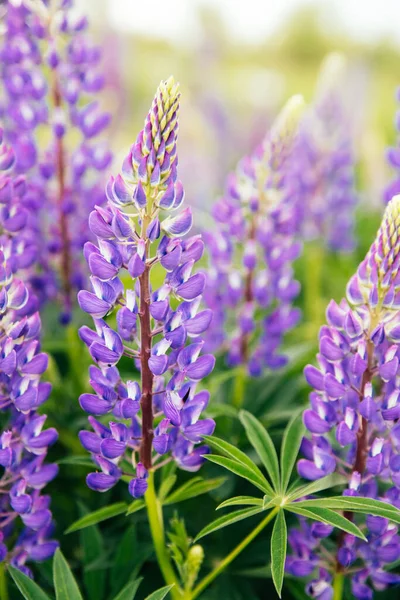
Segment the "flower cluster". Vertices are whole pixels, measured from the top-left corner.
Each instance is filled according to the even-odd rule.
[[[396,196],[389,203],[375,241],[347,287],[347,301],[343,299],[339,305],[331,301],[327,310],[328,324],[321,327],[318,360],[319,368],[310,365],[305,368],[306,379],[314,389],[310,396],[311,407],[304,412],[304,423],[311,437],[303,440],[302,449],[304,456],[298,463],[298,473],[308,480],[316,480],[336,471],[347,478],[346,495],[356,495],[381,499],[400,507],[400,392],[399,366],[400,350],[400,196]],[[300,529],[293,531],[290,538],[293,554],[288,560],[287,567],[292,574],[306,576],[319,567],[319,577],[308,586],[309,596],[316,598],[332,598],[332,572],[351,572],[353,598],[368,600],[373,597],[372,587],[379,591],[389,584],[400,583],[400,575],[384,571],[384,567],[400,558],[400,538],[397,527],[384,518],[371,516],[366,519],[368,543],[348,534],[337,539],[337,550],[332,552],[332,546],[322,546],[321,539],[330,535],[330,529],[319,524],[311,527],[304,522]]]
[[[80,437],[83,446],[90,451],[100,472],[88,474],[88,486],[99,491],[105,491],[114,485],[124,472],[130,474],[135,466],[135,477],[130,481],[129,490],[134,497],[141,497],[146,491],[148,470],[169,452],[181,468],[194,471],[200,467],[207,448],[199,445],[203,434],[212,434],[215,423],[210,419],[199,420],[201,413],[208,403],[208,391],[195,392],[197,383],[211,372],[214,366],[214,356],[202,354],[203,342],[200,337],[211,321],[211,310],[198,310],[206,277],[201,273],[193,273],[194,264],[202,257],[204,245],[199,235],[181,239],[191,228],[192,216],[189,207],[173,215],[182,205],[184,194],[181,182],[177,180],[177,151],[176,144],[178,125],[179,87],[171,78],[160,84],[142,130],[122,165],[122,174],[110,178],[106,188],[107,204],[104,208],[96,206],[89,219],[90,228],[98,243],[87,242],[84,251],[91,273],[92,291],[79,291],[78,298],[81,308],[93,317],[96,331],[82,326],[80,334],[97,366],[90,367],[90,380],[94,393],[80,396],[81,407],[88,413],[93,432],[82,431]],[[122,356],[135,360],[140,368],[141,381],[123,381],[116,366]],[[94,417],[109,414],[111,418],[105,425]],[[106,323],[104,318],[116,310],[116,327],[110,316]]]
[[[33,256],[26,242],[26,236],[29,220],[29,203],[24,204],[28,185],[22,176],[8,173],[16,160],[13,150],[2,142],[3,135],[1,130],[0,163],[0,232],[0,407],[5,428],[0,436],[0,464],[3,469],[0,479],[0,561],[6,561],[30,575],[30,569],[24,565],[27,561],[44,560],[52,556],[58,543],[48,538],[52,533],[52,516],[49,509],[50,498],[41,494],[42,488],[57,475],[57,465],[44,463],[48,447],[57,440],[57,431],[52,428],[43,430],[47,415],[39,414],[38,409],[47,399],[51,390],[50,384],[39,381],[47,366],[47,355],[41,352],[39,338],[41,325],[37,307],[37,300],[21,279],[26,268],[30,266]]]
[[[392,168],[396,170],[396,176],[390,183],[387,187],[384,192],[384,200],[386,203],[389,202],[392,197],[400,193],[400,148],[398,144],[396,147],[390,147],[387,152],[387,160],[389,164]],[[397,112],[396,119],[396,125],[398,131],[400,128],[400,112]],[[397,99],[400,100],[400,87],[397,91]]]
[[[296,153],[296,160],[292,162],[294,175],[298,181],[299,189],[299,212],[303,214],[299,220],[305,238],[320,238],[331,250],[348,251],[354,247],[354,209],[357,199],[354,189],[354,161],[350,129],[340,88],[344,85],[345,66],[343,57],[337,54],[330,54],[322,67],[320,82],[314,103],[303,119],[298,138]]]
[[[83,284],[81,250],[87,238],[87,218],[94,205],[105,201],[103,186],[99,174],[110,165],[112,156],[106,144],[95,140],[109,123],[110,116],[100,110],[98,103],[92,96],[103,88],[104,77],[96,71],[101,55],[98,47],[91,46],[86,37],[87,21],[85,17],[75,18],[72,0],[59,0],[58,6],[50,6],[40,0],[34,3],[7,3],[4,44],[0,51],[1,73],[5,94],[1,103],[6,139],[12,143],[16,153],[16,168],[18,172],[29,173],[29,196],[33,211],[31,229],[36,231],[36,239],[41,241],[39,259],[40,271],[32,275],[32,283],[41,301],[59,295],[63,308],[62,320],[68,322],[71,313],[74,289],[80,289]],[[40,150],[37,143],[38,134],[43,140],[43,126],[47,129],[48,146]],[[49,70],[49,84],[45,78]]]
[[[229,366],[246,365],[251,375],[256,376],[260,375],[264,367],[278,368],[286,364],[286,357],[279,352],[284,334],[296,324],[299,318],[299,311],[292,305],[299,291],[299,283],[294,279],[292,264],[302,248],[295,238],[297,223],[297,199],[296,190],[286,168],[291,157],[296,136],[299,117],[302,111],[303,99],[296,95],[290,100],[277,119],[263,143],[253,155],[242,160],[237,169],[228,179],[225,194],[214,206],[213,215],[217,225],[216,231],[205,234],[210,254],[205,300],[208,306],[215,311],[208,338],[209,347],[215,350],[226,349]]]

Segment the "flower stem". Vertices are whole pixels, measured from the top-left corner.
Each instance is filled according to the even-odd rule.
[[[140,448],[140,460],[146,469],[150,469],[152,464],[153,417],[153,374],[150,369],[149,364],[152,343],[150,311],[150,287],[149,268],[147,264],[145,270],[139,278],[140,288],[140,308],[139,312],[141,340],[140,358],[141,364],[141,372],[142,394],[141,400],[142,414],[142,440]]]
[[[344,574],[341,572],[336,572],[334,577],[333,584],[333,600],[342,600],[343,595],[344,583]]]
[[[156,494],[154,482],[154,472],[150,470],[148,480],[148,488],[145,494],[145,499],[149,524],[154,547],[158,564],[167,585],[175,584],[170,592],[171,596],[174,600],[179,600],[182,598],[180,588],[169,556],[166,547],[162,509],[161,504]]]
[[[241,408],[243,404],[244,396],[246,381],[246,367],[242,366],[238,370],[233,383],[233,393],[232,400],[233,406],[237,408]]]
[[[267,516],[263,519],[255,529],[251,531],[245,539],[215,567],[208,575],[203,578],[186,600],[193,600],[199,596],[214,580],[249,544],[266,526],[275,516],[281,507],[276,507],[269,512]]]
[[[318,327],[322,324],[324,312],[323,289],[323,285],[322,277],[323,273],[324,255],[323,249],[320,245],[310,244],[306,257],[305,287],[304,292],[305,298],[304,303],[306,320],[310,325]],[[310,331],[310,335],[314,340],[314,327]]]
[[[9,598],[8,592],[7,577],[5,566],[5,562],[0,565],[0,596],[1,600],[8,600]]]
[[[65,177],[66,163],[65,150],[62,138],[56,138],[55,144],[56,164],[56,170],[58,186],[58,199],[57,197],[58,207],[59,229],[61,241],[61,273],[63,293],[64,294],[65,308],[69,311],[72,306],[72,297],[71,274],[72,269],[71,258],[71,242],[70,238],[68,218],[65,211],[64,202],[66,187]],[[56,75],[53,85],[53,101],[55,109],[59,109],[62,105],[62,100],[58,80]]]

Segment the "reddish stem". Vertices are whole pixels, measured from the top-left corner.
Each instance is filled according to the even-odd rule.
[[[71,294],[72,296],[71,277],[71,239],[70,241],[68,218],[64,211],[64,202],[66,187],[65,180],[66,162],[65,151],[62,138],[56,137],[56,169],[58,185],[58,195],[57,199],[58,209],[59,228],[61,240],[61,269],[62,287],[67,310],[71,308],[72,303]],[[56,109],[62,107],[62,99],[57,78],[53,85],[53,102]]]
[[[252,289],[253,285],[254,269],[248,269],[246,274],[245,283],[244,296],[244,300],[245,304],[253,302],[253,293]],[[249,352],[249,344],[250,338],[249,334],[242,333],[240,340],[240,350],[242,361],[247,364]],[[249,234],[249,240],[254,240],[256,230],[254,217],[251,222]]]
[[[139,278],[140,288],[140,305],[139,316],[141,332],[141,347],[140,351],[142,394],[141,400],[142,416],[142,438],[140,448],[140,460],[146,469],[150,469],[152,465],[152,441],[154,436],[153,431],[153,407],[152,403],[153,391],[153,381],[154,377],[149,367],[149,360],[151,353],[152,338],[151,331],[150,304],[150,284],[149,277],[150,269],[147,264],[144,271]]]

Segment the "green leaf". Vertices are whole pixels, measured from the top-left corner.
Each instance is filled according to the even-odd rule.
[[[257,453],[260,459],[265,467],[270,478],[275,491],[279,491],[280,481],[280,477],[278,457],[273,443],[268,433],[259,420],[250,413],[244,410],[242,410],[239,415],[240,420],[244,427],[248,439]]]
[[[166,505],[174,504],[209,492],[221,486],[227,479],[223,477],[206,480],[198,478],[190,480],[176,490],[164,500],[163,504]]]
[[[154,592],[148,596],[147,596],[145,600],[163,600],[174,585],[173,583],[172,585],[168,585]]]
[[[294,500],[303,497],[311,495],[316,493],[336,486],[342,484],[346,481],[346,478],[342,475],[335,473],[327,476],[308,484],[302,485],[294,489],[289,493],[288,498],[290,500]]]
[[[321,521],[333,526],[362,539],[366,542],[366,539],[364,535],[358,527],[348,519],[334,511],[326,508],[312,508],[306,509],[297,507],[297,503],[293,503],[293,505],[284,507],[289,511],[309,518],[314,520]]]
[[[130,582],[115,596],[113,600],[134,600],[137,590],[141,582],[142,582],[143,578],[140,578]]]
[[[145,501],[141,499],[136,499],[138,500],[135,500],[130,504],[126,513],[126,516],[130,515],[141,510],[146,507],[145,506]]]
[[[370,514],[387,518],[396,523],[400,524],[400,510],[390,504],[369,498],[344,496],[337,496],[339,497],[321,498],[296,502],[295,504],[301,508],[327,508],[335,510],[340,510]]]
[[[175,474],[171,474],[164,480],[162,482],[159,489],[159,497],[160,501],[163,501],[167,496],[175,484],[177,480],[177,476]]]
[[[127,504],[124,502],[120,502],[107,506],[106,506],[91,513],[79,519],[72,524],[65,532],[65,534],[68,534],[98,523],[118,515],[126,512],[127,508]]]
[[[281,490],[283,494],[287,489],[293,469],[299,450],[300,446],[305,430],[302,420],[302,415],[301,413],[294,416],[285,430],[283,437],[281,451]]]
[[[268,492],[273,493],[273,490],[261,471],[246,454],[234,446],[223,440],[214,436],[203,436],[203,439],[212,447],[218,450],[225,456],[239,463],[244,465],[253,472],[256,477],[261,481],[265,482],[268,488]]]
[[[263,511],[262,507],[258,507],[254,508],[252,507],[238,510],[231,513],[218,518],[212,522],[202,529],[193,542],[196,542],[203,537],[209,534],[222,528],[247,518],[260,513]]]
[[[261,478],[245,465],[229,458],[217,455],[208,454],[210,455],[205,455],[205,458],[210,461],[223,467],[237,475],[249,481],[259,489],[265,493],[273,495],[274,493],[271,487],[265,478]]]
[[[105,580],[106,572],[100,560],[97,567],[96,562],[100,558],[105,556],[103,540],[99,529],[95,524],[89,528],[82,529],[80,532],[80,544],[83,551],[83,564],[84,568],[83,577],[87,596],[87,600],[103,600],[105,592]],[[80,515],[85,516],[88,512],[87,508],[79,501]],[[92,569],[90,567],[94,564],[96,568]]]
[[[55,553],[53,561],[53,577],[56,596],[56,600],[83,600],[76,581],[68,564],[60,549],[58,548]]]
[[[87,455],[74,455],[76,456],[72,456],[61,459],[57,461],[57,464],[61,465],[65,465],[82,466],[93,468],[94,464],[90,459],[88,459]]]
[[[218,510],[225,507],[239,505],[247,505],[258,506],[263,507],[263,501],[262,499],[249,496],[238,496],[230,498],[224,501],[215,508]]]
[[[21,593],[25,600],[49,600],[49,598],[41,588],[31,579],[19,570],[9,565],[7,568],[14,582]]]
[[[283,582],[287,545],[287,529],[285,520],[284,511],[280,510],[278,513],[274,523],[271,540],[271,570],[272,578],[278,595],[281,599],[281,593]]]

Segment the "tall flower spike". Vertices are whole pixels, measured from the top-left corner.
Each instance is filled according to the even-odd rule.
[[[298,138],[296,153],[296,160],[292,161],[293,173],[299,184],[299,221],[304,238],[320,238],[331,250],[350,251],[354,246],[354,209],[357,199],[354,188],[354,161],[350,121],[345,109],[345,102],[343,98],[343,91],[346,87],[347,66],[345,58],[341,54],[333,53],[327,56],[322,65],[314,102],[303,119]]]
[[[400,192],[400,139],[398,135],[397,146],[388,148],[386,155],[390,167],[395,170],[395,175],[391,182],[389,183],[384,192],[384,199],[385,203],[389,202],[392,197]],[[395,118],[395,125],[398,133],[400,129],[400,111],[397,111]],[[400,89],[398,87],[396,95],[398,101],[400,101]]]
[[[298,463],[298,474],[307,479],[316,480],[335,471],[347,477],[347,486],[343,495],[362,496],[380,499],[400,507],[400,429],[398,422],[400,415],[400,311],[399,295],[400,231],[400,196],[395,196],[388,205],[376,238],[367,255],[350,281],[347,290],[347,301],[343,299],[339,305],[332,301],[327,308],[327,324],[321,328],[320,339],[319,368],[309,365],[305,369],[306,380],[314,389],[310,396],[311,407],[304,412],[304,422],[310,436],[303,440],[302,449],[304,456]],[[386,565],[400,559],[400,538],[397,527],[380,517],[366,517],[368,543],[348,535],[338,537],[336,551],[332,552],[322,541],[331,534],[331,527],[309,524],[303,519],[300,529],[293,529],[289,537],[292,553],[287,562],[287,570],[295,576],[316,576],[307,587],[308,596],[316,598],[332,598],[332,580],[336,572],[342,572],[351,579],[352,597],[360,600],[373,599],[373,589],[381,590],[392,584],[400,584],[400,576],[385,570]]]
[[[6,138],[12,142],[16,152],[16,170],[29,174],[27,196],[33,209],[31,228],[36,227],[34,241],[39,247],[39,271],[32,274],[31,281],[41,302],[58,296],[62,305],[62,322],[68,322],[71,313],[74,291],[82,287],[84,279],[81,260],[81,250],[87,238],[87,219],[94,206],[105,201],[100,173],[108,167],[112,157],[106,144],[96,140],[108,124],[111,116],[101,111],[94,95],[103,88],[104,77],[96,71],[101,55],[99,48],[92,46],[87,39],[87,19],[75,16],[72,0],[57,0],[52,4],[39,0],[35,2],[7,3],[4,44],[0,51],[1,73],[5,94],[1,106]],[[37,138],[43,139],[43,127],[47,127],[49,144],[43,151],[38,147]],[[49,72],[49,85],[45,79]]]
[[[182,184],[177,179],[177,159],[176,142],[178,126],[179,88],[172,77],[160,84],[142,130],[123,163],[122,174],[110,178],[106,188],[108,202],[105,208],[98,207],[90,214],[89,224],[98,244],[86,243],[84,251],[91,273],[92,291],[79,291],[78,300],[81,308],[93,317],[96,331],[83,327],[80,334],[97,366],[90,367],[90,380],[94,393],[80,396],[80,405],[88,413],[93,432],[81,431],[80,438],[83,446],[90,451],[99,472],[89,474],[87,481],[89,487],[100,492],[112,488],[124,472],[133,475],[128,487],[132,497],[140,497],[146,492],[148,469],[157,467],[167,454],[171,454],[181,468],[191,471],[199,469],[209,448],[201,445],[202,436],[214,432],[214,422],[210,419],[200,419],[201,413],[208,403],[209,395],[205,390],[196,392],[196,385],[213,370],[214,356],[202,354],[203,342],[200,336],[207,328],[211,319],[211,310],[199,310],[205,275],[193,272],[194,265],[202,257],[204,245],[199,235],[182,239],[192,226],[192,216],[189,207],[179,211],[184,199]],[[140,382],[122,380],[116,366],[122,356],[128,357],[140,367]],[[103,318],[116,312],[116,332]],[[153,267],[158,270],[158,287],[152,288]],[[94,417],[106,415],[113,415],[107,425]],[[120,277],[127,272],[131,278],[125,288]]]
[[[50,538],[53,530],[49,496],[41,495],[41,489],[57,475],[57,465],[44,463],[48,447],[57,440],[57,433],[53,428],[43,429],[47,415],[39,414],[38,409],[47,399],[52,386],[39,380],[47,367],[47,356],[40,351],[40,319],[37,310],[37,300],[25,284],[24,276],[34,257],[29,245],[29,201],[26,196],[28,188],[25,179],[11,171],[15,163],[13,150],[1,142],[4,132],[0,132],[0,211],[0,379],[1,386],[0,407],[4,429],[0,435],[0,464],[2,468],[0,479],[0,562],[8,562],[30,576],[33,576],[26,562],[45,560],[52,556],[58,544]]]
[[[227,360],[231,366],[245,364],[253,376],[260,375],[264,367],[277,368],[285,365],[286,359],[279,351],[284,333],[294,326],[299,318],[299,311],[293,307],[293,301],[299,291],[299,283],[293,279],[292,263],[301,251],[300,244],[294,239],[297,226],[296,209],[296,190],[287,174],[287,165],[291,158],[296,138],[298,125],[304,106],[302,96],[294,96],[283,109],[263,143],[252,156],[243,159],[235,172],[228,177],[225,194],[214,206],[213,214],[217,227],[215,232],[205,234],[210,253],[205,300],[208,306],[214,310],[214,316],[207,340],[210,349],[228,351]]]

